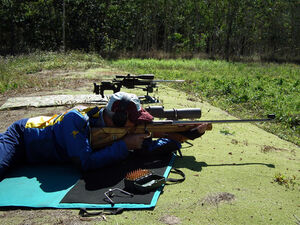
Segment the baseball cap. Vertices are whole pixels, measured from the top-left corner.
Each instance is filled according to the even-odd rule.
[[[123,92],[117,92],[112,95],[109,100],[107,104],[106,108],[108,115],[112,117],[114,113],[118,111],[122,105],[121,101],[123,100],[127,101],[125,109],[121,110],[127,112],[128,119],[132,122],[136,124],[139,124],[145,122],[150,122],[153,120],[153,116],[145,110],[142,107],[140,101],[136,95],[134,94],[127,93]]]

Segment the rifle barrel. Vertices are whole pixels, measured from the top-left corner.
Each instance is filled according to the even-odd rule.
[[[153,82],[185,82],[185,80],[152,80],[154,81],[150,81]]]
[[[275,119],[275,115],[273,114],[271,114],[267,116],[269,118],[259,119],[244,119],[226,120],[211,120],[193,121],[183,121],[165,120],[159,120],[153,121],[153,124],[186,124],[186,125],[190,124],[194,124],[211,123],[243,123],[260,122],[267,122]]]

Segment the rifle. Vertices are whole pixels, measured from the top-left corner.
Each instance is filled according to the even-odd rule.
[[[204,120],[200,121],[188,120],[155,120],[150,123],[136,126],[132,127],[113,127],[95,128],[91,128],[90,141],[93,149],[99,149],[111,145],[114,141],[122,139],[125,135],[130,134],[147,134],[152,137],[155,138],[163,137],[162,134],[171,134],[182,135],[181,132],[185,132],[190,130],[196,127],[201,124],[206,123],[212,124],[215,123],[239,123],[262,122],[267,122],[275,119],[275,114],[268,114],[267,118],[259,119],[246,119],[224,120]],[[201,109],[185,109],[181,111],[181,118],[183,114],[187,117],[195,118],[195,115],[201,113]],[[161,117],[169,117],[169,113],[163,113],[158,116]],[[207,130],[211,130],[213,126],[208,126]],[[174,112],[179,110],[172,109]],[[172,111],[172,110],[167,110],[166,112]],[[193,112],[190,115],[189,112]]]
[[[114,79],[111,81],[102,81],[100,85],[94,83],[94,91],[92,91],[96,94],[100,94],[104,99],[104,91],[107,90],[111,90],[115,93],[120,91],[122,87],[125,87],[129,89],[139,88],[146,92],[146,96],[139,96],[139,97],[142,101],[142,103],[155,103],[159,102],[158,100],[154,98],[149,96],[149,93],[153,93],[154,88],[158,87],[157,86],[157,82],[184,82],[184,80],[154,80],[154,76],[153,74],[149,74],[135,75],[127,74],[129,75],[116,75]],[[146,86],[144,87],[139,87],[141,86]]]

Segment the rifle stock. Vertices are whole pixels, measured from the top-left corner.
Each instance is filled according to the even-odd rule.
[[[271,114],[272,115],[268,115],[268,118],[262,119],[246,119],[238,120],[240,119],[234,120],[214,120],[192,121],[184,121],[162,120],[156,120],[151,123],[142,125],[138,125],[133,127],[111,127],[95,128],[91,128],[90,137],[90,142],[93,149],[99,149],[111,145],[115,141],[122,139],[125,135],[130,134],[147,134],[155,138],[163,137],[162,134],[178,133],[191,130],[201,124],[205,123],[211,124],[206,128],[211,131],[212,127],[212,123],[239,123],[262,122],[267,122],[275,119],[275,115]]]

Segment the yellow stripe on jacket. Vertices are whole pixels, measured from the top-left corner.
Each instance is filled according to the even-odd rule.
[[[41,116],[37,117],[29,118],[26,124],[25,128],[45,128],[49,126],[51,126],[55,124],[63,119],[65,114],[71,110],[69,110],[60,115],[55,115],[51,117],[45,116]],[[83,109],[76,109],[76,107],[73,109],[75,109],[81,113],[83,115],[87,114],[88,112],[94,108],[95,107],[90,107]],[[99,118],[99,111],[91,116],[94,118]],[[97,107],[100,109],[106,106],[99,106],[101,107]]]
[[[54,117],[41,116],[37,117],[29,118],[26,124],[25,128],[45,128],[49,126],[54,125],[54,119],[58,116],[56,115],[52,116]]]

